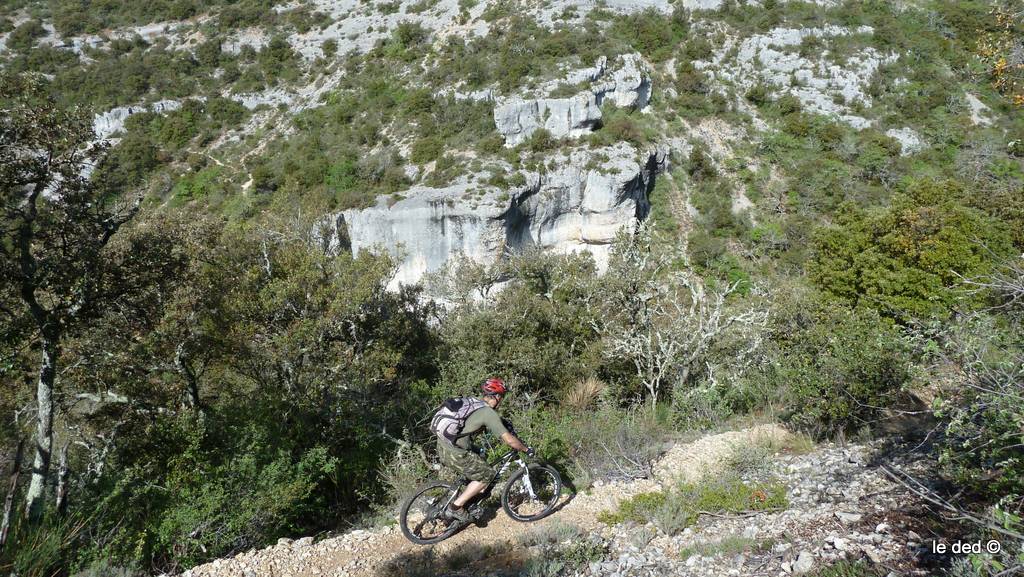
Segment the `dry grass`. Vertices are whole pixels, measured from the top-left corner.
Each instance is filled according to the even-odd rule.
[[[562,399],[561,404],[565,407],[577,410],[584,410],[593,407],[605,390],[609,387],[605,382],[593,376],[589,376],[578,383],[565,394]]]

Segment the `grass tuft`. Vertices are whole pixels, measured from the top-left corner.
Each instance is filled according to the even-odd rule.
[[[609,525],[616,525],[628,521],[639,523],[653,522],[663,533],[674,534],[695,523],[701,514],[738,514],[759,511],[773,511],[785,508],[788,504],[784,486],[775,482],[746,483],[733,474],[716,478],[709,477],[697,483],[685,483],[670,491],[641,493],[621,502],[616,512],[603,511],[598,516],[598,520]]]

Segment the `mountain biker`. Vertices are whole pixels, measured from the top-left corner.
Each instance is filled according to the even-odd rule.
[[[485,404],[471,413],[466,419],[461,433],[453,443],[438,437],[438,451],[442,464],[455,470],[470,480],[466,488],[453,502],[445,512],[447,516],[465,524],[470,521],[470,515],[465,509],[465,505],[487,487],[496,472],[474,449],[470,439],[486,429],[493,435],[498,437],[513,449],[534,456],[534,451],[506,428],[496,410],[509,390],[502,379],[493,377],[485,380],[481,387],[482,399]]]

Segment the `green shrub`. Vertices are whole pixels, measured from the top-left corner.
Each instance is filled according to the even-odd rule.
[[[160,165],[162,156],[158,146],[146,135],[132,131],[101,160],[92,176],[92,180],[112,194],[122,194],[132,191],[141,185],[153,170]]]
[[[656,509],[664,505],[668,498],[667,494],[663,492],[648,492],[637,494],[620,502],[616,512],[601,511],[597,517],[598,521],[610,525],[620,524],[626,521],[646,522]]]
[[[706,147],[701,143],[695,143],[692,148],[686,166],[686,170],[689,175],[696,180],[712,179],[717,177],[718,173],[714,163]]]
[[[250,454],[240,455],[217,467],[181,471],[172,477],[169,489],[174,498],[157,525],[155,548],[173,553],[178,561],[188,566],[213,556],[221,556],[254,547],[270,536],[281,533],[300,518],[315,488],[334,468],[332,461],[323,449],[312,449],[295,462],[289,455],[276,456],[267,461]]]
[[[598,520],[609,525],[619,524],[628,521],[640,523],[652,522],[665,534],[675,534],[694,524],[701,513],[739,513],[753,511],[779,510],[788,506],[785,488],[778,483],[747,483],[732,475],[706,477],[697,483],[683,483],[669,491],[641,493],[620,502],[616,512],[599,512]]]
[[[1024,421],[1024,405],[1020,401],[1024,388],[1024,382],[1019,377],[1024,371],[1024,342],[1019,306],[1006,320],[986,315],[979,315],[942,329],[938,338],[923,343],[930,359],[964,367],[962,379],[945,386],[936,402],[937,414],[945,426],[945,434],[939,442],[940,463],[948,476],[973,492],[994,501],[1008,495],[1024,495],[1024,454],[1019,450],[1024,437],[1021,425]],[[1007,512],[1018,515],[1024,514],[1024,507],[1018,503],[1016,507],[1006,507]]]
[[[444,151],[444,143],[440,138],[432,136],[430,137],[422,138],[418,140],[413,144],[410,155],[410,161],[421,165],[438,159]]]
[[[833,303],[816,303],[800,300],[778,318],[773,339],[777,347],[771,364],[764,374],[768,381],[768,388],[774,387],[783,392],[787,408],[786,418],[798,428],[818,434],[829,434],[859,429],[877,422],[884,408],[898,406],[904,385],[909,381],[909,351],[896,326],[877,312],[866,308],[853,310]]]
[[[962,277],[978,276],[992,269],[993,260],[1008,255],[1011,248],[1009,235],[1002,224],[977,210],[960,204],[964,190],[955,182],[924,181],[913,183],[894,199],[891,207],[866,211],[849,205],[840,212],[833,226],[819,229],[813,241],[815,256],[810,268],[811,278],[825,291],[851,304],[869,306],[898,318],[947,315],[962,299],[951,287]],[[966,301],[968,305],[980,303],[975,299]]]
[[[533,132],[523,144],[526,149],[534,153],[540,153],[553,150],[560,145],[559,140],[554,137],[548,129],[544,128],[539,128]]]
[[[655,139],[655,131],[650,125],[650,115],[644,115],[629,109],[624,109],[610,104],[602,107],[602,117],[600,129],[590,135],[590,141],[593,146],[609,146],[622,141],[629,142],[641,148]]]
[[[212,166],[184,176],[175,184],[171,193],[178,199],[187,201],[210,197],[225,192],[223,180],[223,169],[218,166]]]
[[[6,42],[6,46],[12,49],[20,51],[26,51],[33,47],[38,39],[45,36],[47,33],[41,22],[33,19],[25,22],[13,30],[8,36]]]
[[[616,17],[608,33],[627,42],[636,50],[652,61],[658,62],[667,60],[682,42],[690,27],[690,15],[680,4],[673,12],[667,22],[663,15],[652,8],[635,14]]]
[[[747,101],[759,107],[769,103],[771,99],[771,91],[769,87],[763,83],[758,83],[748,89],[744,96]]]

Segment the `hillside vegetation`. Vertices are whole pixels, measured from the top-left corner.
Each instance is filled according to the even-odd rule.
[[[818,442],[892,443],[934,465],[915,472],[925,487],[974,519],[943,538],[977,539],[1024,532],[1024,211],[1023,16],[1016,2],[752,1],[583,4],[569,1],[445,0],[335,2],[324,0],[12,0],[0,6],[0,224],[0,470],[10,474],[10,532],[0,552],[0,571],[22,576],[174,574],[211,560],[319,532],[388,525],[400,497],[435,471],[427,420],[440,402],[499,374],[514,388],[502,411],[575,488],[650,479],[665,443],[749,421],[777,422]],[[635,164],[644,187],[636,222],[621,223],[614,241],[579,252],[498,246],[494,262],[456,255],[412,285],[394,283],[411,247],[384,246],[356,252],[343,216],[371,206],[384,211],[423,194],[448,194],[438,204],[472,211],[517,206],[567,169],[588,186]],[[588,103],[587,125],[507,133],[499,111],[521,102]],[[674,503],[694,517],[702,480],[605,514],[609,524],[652,522],[653,509]],[[951,575],[1003,575],[1024,565],[1018,538],[1003,541],[1003,551],[926,569]],[[593,87],[626,70],[635,62],[645,102],[623,107]],[[772,504],[787,502],[786,485],[764,485]],[[650,529],[670,540],[695,520]],[[866,576],[881,568],[867,562],[835,569]],[[561,564],[543,575],[574,574],[581,562]],[[944,520],[936,507],[906,513]],[[598,563],[601,552],[574,551]]]

